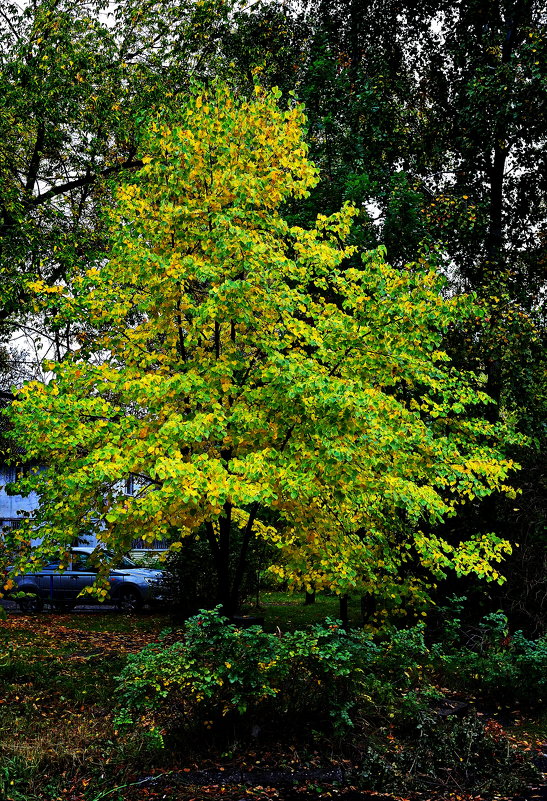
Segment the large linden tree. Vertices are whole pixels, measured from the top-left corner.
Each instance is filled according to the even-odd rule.
[[[282,214],[288,200],[303,198],[320,178],[306,154],[303,109],[294,102],[284,111],[276,90],[241,99],[220,85],[192,92],[176,110],[156,115],[142,143],[143,168],[119,190],[110,218],[110,249],[92,269],[55,288],[36,282],[31,286],[41,303],[80,332],[69,355],[51,367],[49,383],[30,382],[18,394],[13,409],[14,432],[29,461],[44,468],[19,479],[22,490],[38,489],[42,501],[37,515],[11,537],[23,563],[66,552],[81,531],[92,532],[113,555],[126,551],[136,535],[149,543],[167,538],[176,550],[187,536],[198,534],[208,542],[215,565],[218,598],[227,612],[235,609],[250,542],[264,537],[280,549],[274,570],[297,586],[394,594],[413,582],[411,565],[439,574],[450,568],[498,579],[496,564],[509,546],[492,534],[451,542],[434,534],[436,524],[462,504],[504,487],[512,464],[502,452],[503,431],[480,417],[487,400],[478,377],[456,371],[441,348],[443,332],[472,310],[470,302],[443,297],[441,278],[423,264],[391,269],[382,249],[359,257],[347,243],[356,209],[349,205],[330,217],[320,216],[311,231],[287,223]],[[110,556],[101,550],[96,557],[105,576]],[[28,546],[33,529],[43,544],[31,552]]]

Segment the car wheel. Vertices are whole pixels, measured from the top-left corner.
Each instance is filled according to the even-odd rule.
[[[22,612],[28,614],[40,612],[43,608],[44,604],[42,599],[33,591],[28,591],[25,598],[18,598],[18,605]],[[26,592],[22,588],[21,592]]]
[[[133,587],[126,587],[121,592],[117,602],[118,608],[123,612],[133,613],[141,610],[143,606],[143,600],[141,595],[138,590]]]

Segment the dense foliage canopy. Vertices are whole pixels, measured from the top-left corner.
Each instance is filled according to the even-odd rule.
[[[316,169],[307,158],[301,106],[292,103],[284,112],[275,101],[280,92],[257,89],[253,100],[238,99],[221,85],[208,91],[195,90],[177,109],[157,115],[143,142],[143,166],[132,183],[120,186],[111,216],[110,254],[66,286],[36,281],[31,288],[66,323],[81,324],[80,346],[51,367],[52,381],[27,383],[14,404],[15,435],[26,438],[27,457],[48,468],[23,480],[21,486],[41,492],[41,508],[29,526],[39,526],[44,552],[66,548],[85,529],[116,553],[126,551],[137,531],[148,543],[166,537],[178,545],[187,534],[203,531],[216,559],[220,598],[228,609],[235,605],[248,542],[255,533],[273,541],[286,555],[277,571],[297,583],[345,591],[355,586],[382,593],[401,581],[401,566],[411,559],[441,576],[448,567],[497,578],[493,564],[508,547],[493,534],[449,541],[432,533],[431,525],[452,514],[459,504],[504,487],[511,460],[504,458],[497,441],[502,431],[478,416],[489,400],[478,377],[455,370],[442,348],[443,332],[477,310],[463,299],[443,298],[440,276],[423,264],[408,264],[403,271],[389,267],[380,248],[355,261],[355,248],[345,245],[356,209],[348,204],[332,216],[319,215],[312,229],[287,224],[278,209],[290,197],[305,197],[317,181]],[[229,575],[233,528],[244,530],[239,559]],[[263,510],[276,514],[277,526],[268,525]],[[129,480],[137,492],[127,495]]]

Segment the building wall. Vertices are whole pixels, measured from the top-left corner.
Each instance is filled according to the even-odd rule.
[[[6,490],[6,485],[16,480],[16,476],[19,468],[0,462],[0,537],[2,529],[18,527],[21,523],[23,516],[17,512],[31,512],[37,509],[39,505],[39,496],[34,491],[25,497],[20,495],[10,495]],[[133,540],[132,552],[139,556],[164,550],[168,547],[168,542],[164,541],[155,543],[152,545],[144,543],[138,536]],[[120,491],[132,496],[136,490],[135,482],[132,477],[120,483]],[[89,536],[84,541],[82,537],[81,545],[96,546],[96,538]],[[33,545],[38,545],[41,540],[37,538],[31,541]]]
[[[17,469],[16,467],[0,463],[0,528],[8,528],[17,527],[22,519],[22,515],[18,512],[32,512],[39,506],[39,499],[37,494],[33,492],[26,496],[8,494],[6,490],[6,485],[15,480]]]

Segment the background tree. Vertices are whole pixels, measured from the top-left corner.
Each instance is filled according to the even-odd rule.
[[[37,276],[49,283],[87,265],[106,243],[101,211],[112,199],[109,179],[140,166],[137,156],[141,126],[157,103],[165,103],[187,87],[190,75],[226,74],[237,91],[247,92],[258,68],[263,83],[296,90],[307,106],[310,151],[324,178],[303,198],[287,198],[284,214],[294,224],[313,226],[317,213],[334,213],[348,199],[361,210],[349,240],[363,248],[386,244],[390,261],[399,268],[421,258],[438,263],[449,278],[451,291],[475,290],[486,313],[450,329],[444,343],[458,367],[485,373],[494,401],[487,411],[493,421],[500,413],[529,436],[529,446],[513,454],[524,465],[519,477],[523,503],[507,504],[501,499],[466,507],[453,528],[505,532],[520,540],[508,572],[516,579],[504,588],[522,609],[522,580],[533,571],[534,599],[526,613],[535,626],[547,618],[538,598],[547,598],[543,575],[545,507],[545,330],[544,291],[545,257],[546,18],[539,0],[492,0],[488,2],[371,2],[313,0],[307,4],[256,3],[247,9],[230,4],[124,0],[109,5],[101,1],[35,0],[21,8],[12,2],[0,14],[1,37],[0,170],[2,305],[0,310],[5,336],[34,308],[26,279]],[[71,328],[51,307],[31,327],[47,333],[57,359],[70,344]]]
[[[503,457],[498,438],[503,432],[477,415],[487,400],[478,378],[455,371],[440,348],[442,333],[464,315],[477,313],[469,303],[442,298],[440,277],[414,263],[404,273],[387,266],[381,250],[365,254],[360,267],[342,264],[354,251],[344,245],[356,210],[350,204],[331,216],[319,216],[313,229],[288,225],[278,210],[289,197],[305,197],[318,178],[305,153],[302,107],[278,108],[278,90],[239,101],[220,85],[210,92],[194,92],[176,113],[164,113],[153,122],[143,143],[145,165],[132,183],[121,186],[112,215],[110,254],[66,287],[36,282],[32,288],[56,308],[62,320],[91,322],[96,334],[83,336],[81,346],[52,368],[56,377],[49,383],[31,382],[20,392],[14,408],[15,437],[25,432],[28,457],[46,465],[46,470],[21,480],[21,489],[38,489],[43,503],[29,526],[38,526],[45,542],[30,558],[66,550],[84,526],[117,554],[128,549],[136,529],[148,543],[168,536],[176,544],[203,528],[215,561],[219,598],[227,612],[235,609],[250,539],[257,535],[272,541],[289,557],[289,577],[295,583],[344,592],[355,585],[382,593],[382,579],[397,576],[411,558],[437,576],[449,569],[499,578],[495,565],[509,546],[494,535],[448,540],[427,532],[426,526],[453,513],[460,503],[503,488],[512,462]],[[27,559],[28,529],[13,534]],[[269,526],[262,510],[274,510],[282,525]],[[128,477],[139,489],[131,498],[122,490]],[[232,553],[235,529],[240,531],[236,558]],[[97,553],[98,563],[109,561],[104,551]]]
[[[453,291],[476,290],[486,314],[469,325],[454,327],[445,344],[458,366],[484,372],[494,401],[487,414],[512,419],[530,438],[528,447],[514,452],[524,468],[518,477],[523,502],[506,504],[500,497],[463,510],[451,527],[503,531],[520,543],[507,568],[510,581],[491,603],[520,609],[517,624],[543,628],[547,619],[547,587],[544,581],[546,499],[545,460],[545,229],[547,224],[545,199],[547,24],[543,4],[530,0],[459,3],[324,2],[317,1],[278,17],[278,30],[304,30],[292,52],[292,69],[285,71],[308,107],[311,154],[325,178],[306,199],[291,207],[292,218],[302,223],[350,198],[363,211],[353,229],[352,240],[370,247],[385,242],[390,260],[399,266],[423,256],[435,260],[448,276]],[[263,76],[280,73],[278,55],[262,48]],[[255,51],[240,45],[239,58],[243,66]],[[523,607],[523,582],[531,601]],[[291,62],[285,48],[283,62]]]
[[[77,265],[82,265],[104,247],[104,229],[101,224],[102,209],[112,199],[108,179],[141,166],[137,153],[140,124],[155,105],[187,88],[190,75],[205,75],[214,61],[218,37],[226,24],[230,4],[213,0],[202,3],[159,0],[149,3],[126,0],[112,4],[103,0],[33,0],[25,4],[9,3],[0,10],[0,269],[2,276],[0,321],[8,332],[12,322],[19,326],[32,305],[25,279],[36,277],[55,284]],[[48,330],[48,320],[39,323]]]

